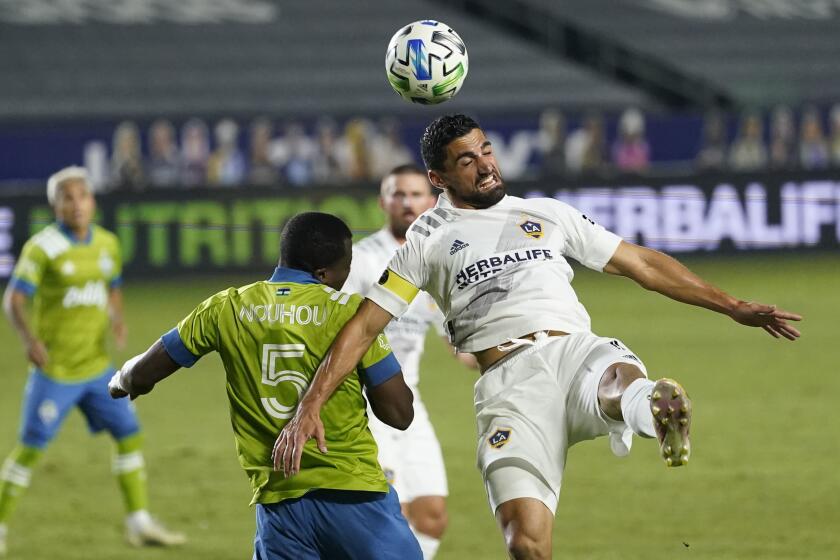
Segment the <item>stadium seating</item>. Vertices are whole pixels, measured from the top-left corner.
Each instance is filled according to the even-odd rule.
[[[398,113],[414,110],[391,92],[384,75],[384,51],[389,38],[401,26],[415,19],[434,18],[452,25],[467,42],[472,61],[468,85],[446,109],[534,111],[553,104],[575,107],[617,108],[629,105],[654,106],[643,94],[599,76],[465,14],[425,0],[409,4],[378,0],[351,3],[322,0],[287,2],[272,0],[277,9],[269,23],[225,23],[186,25],[168,22],[128,25],[104,23],[96,20],[56,25],[19,25],[0,19],[0,71],[4,85],[0,90],[0,118],[32,119],[136,116],[140,117],[271,113],[278,116],[308,116],[321,114]],[[300,26],[300,21],[319,21],[318,26]]]

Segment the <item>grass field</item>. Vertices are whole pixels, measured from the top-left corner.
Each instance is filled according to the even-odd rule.
[[[840,452],[838,448],[840,379],[837,317],[840,310],[840,255],[699,259],[690,263],[696,271],[740,297],[771,303],[805,314],[802,339],[794,343],[774,340],[760,330],[741,327],[722,316],[680,305],[644,291],[625,280],[580,271],[574,285],[593,318],[594,332],[620,338],[646,362],[652,376],[672,376],[682,380],[695,401],[693,456],[689,467],[669,470],[660,462],[653,442],[638,440],[630,457],[614,458],[605,439],[578,445],[571,450],[554,532],[555,557],[595,559],[840,559]],[[80,414],[74,412],[33,476],[33,483],[10,525],[10,558],[80,560],[113,559],[250,559],[254,525],[247,480],[236,462],[219,359],[213,355],[173,377],[137,403],[147,438],[146,451],[153,512],[168,524],[187,533],[191,542],[181,550],[127,550],[122,541],[122,513],[116,485],[110,473],[110,446],[106,436],[88,437]],[[421,389],[444,449],[450,486],[450,526],[439,553],[440,560],[504,558],[503,544],[485,501],[483,486],[474,464],[475,440],[471,389],[476,376],[446,356],[440,342],[430,339]],[[142,350],[208,294],[228,285],[249,282],[255,278],[190,279],[126,283],[130,344],[118,361]],[[19,344],[7,323],[0,324],[0,358],[3,380],[0,392],[0,454],[6,454],[14,443],[26,367]]]

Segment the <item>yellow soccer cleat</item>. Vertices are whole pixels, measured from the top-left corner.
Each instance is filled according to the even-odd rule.
[[[689,438],[691,413],[691,402],[686,392],[679,383],[671,379],[663,378],[656,382],[651,395],[651,412],[654,417],[654,425],[660,445],[660,454],[668,467],[681,466],[687,464],[690,456],[690,442]]]

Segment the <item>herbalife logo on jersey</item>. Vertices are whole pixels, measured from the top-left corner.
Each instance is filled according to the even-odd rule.
[[[458,239],[455,239],[451,246],[449,254],[453,255],[464,248],[469,247],[469,243],[464,242]]]
[[[532,261],[542,261],[555,259],[552,251],[548,249],[530,249],[524,250],[520,249],[515,251],[480,259],[461,270],[456,277],[456,282],[459,290],[496,275],[506,269],[519,264]]]
[[[101,308],[105,308],[107,303],[107,291],[103,281],[89,281],[82,287],[73,286],[68,289],[62,301],[63,308],[69,308],[81,306],[93,306]]]

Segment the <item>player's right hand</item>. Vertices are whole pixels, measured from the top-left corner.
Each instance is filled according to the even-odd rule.
[[[122,370],[119,370],[114,373],[108,384],[108,390],[111,397],[115,399],[123,398],[130,395],[122,386],[121,376],[122,374]]]
[[[294,416],[283,428],[276,441],[272,452],[273,467],[275,471],[282,471],[285,478],[289,478],[300,472],[300,462],[304,446],[308,440],[314,438],[321,453],[327,453],[324,427],[320,417],[320,410],[310,411],[301,401]]]
[[[46,348],[42,341],[38,339],[34,339],[27,345],[27,356],[30,361],[39,368],[43,369],[46,365],[49,359],[48,353]]]

